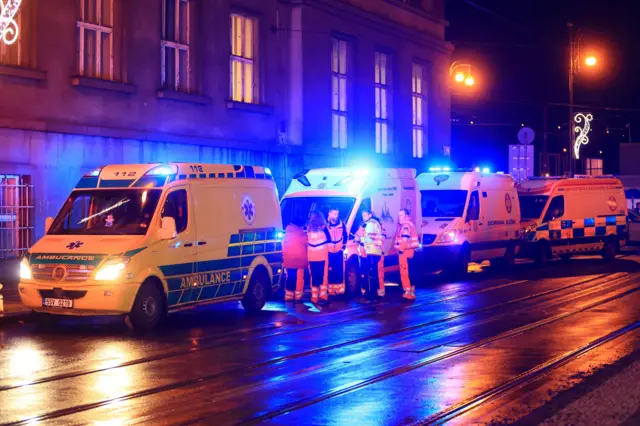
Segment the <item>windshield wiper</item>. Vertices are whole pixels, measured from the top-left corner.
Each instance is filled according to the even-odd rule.
[[[121,206],[131,201],[127,198],[123,198],[122,200],[115,204],[103,210],[85,218],[78,222],[78,225],[82,224],[98,216],[104,215],[104,214]]]

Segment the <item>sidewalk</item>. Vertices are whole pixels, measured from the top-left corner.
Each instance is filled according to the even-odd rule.
[[[30,314],[30,310],[23,306],[20,301],[17,288],[18,280],[19,260],[7,260],[5,261],[0,261],[0,321],[10,318],[18,320],[26,317]]]

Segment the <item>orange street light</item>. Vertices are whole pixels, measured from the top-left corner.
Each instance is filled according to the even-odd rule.
[[[465,75],[462,73],[456,73],[455,77],[455,81],[459,83],[463,82],[465,79]]]
[[[597,58],[594,56],[589,56],[585,58],[585,65],[592,67],[596,65],[597,63]]]
[[[474,86],[476,83],[475,77],[472,74],[471,70],[472,66],[468,63],[463,63],[460,61],[456,61],[451,64],[449,72],[450,75],[457,84],[463,84],[468,87]]]
[[[473,86],[475,84],[475,80],[472,76],[468,76],[464,81],[465,85],[469,86]]]

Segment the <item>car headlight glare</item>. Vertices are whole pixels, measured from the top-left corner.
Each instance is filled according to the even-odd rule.
[[[456,230],[449,230],[444,232],[440,235],[440,236],[437,241],[437,243],[457,243],[458,241],[458,234]]]
[[[127,260],[120,260],[112,262],[107,263],[98,269],[95,275],[95,280],[102,281],[112,281],[117,279],[125,268]]]
[[[20,264],[20,268],[19,273],[20,279],[28,280],[32,280],[32,275],[30,267],[25,258]]]

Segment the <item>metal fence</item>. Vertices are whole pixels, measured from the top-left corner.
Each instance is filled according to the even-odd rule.
[[[18,257],[24,254],[29,248],[33,242],[34,232],[34,213],[33,186],[31,182],[31,176],[25,175],[18,175],[0,174],[0,260]]]

